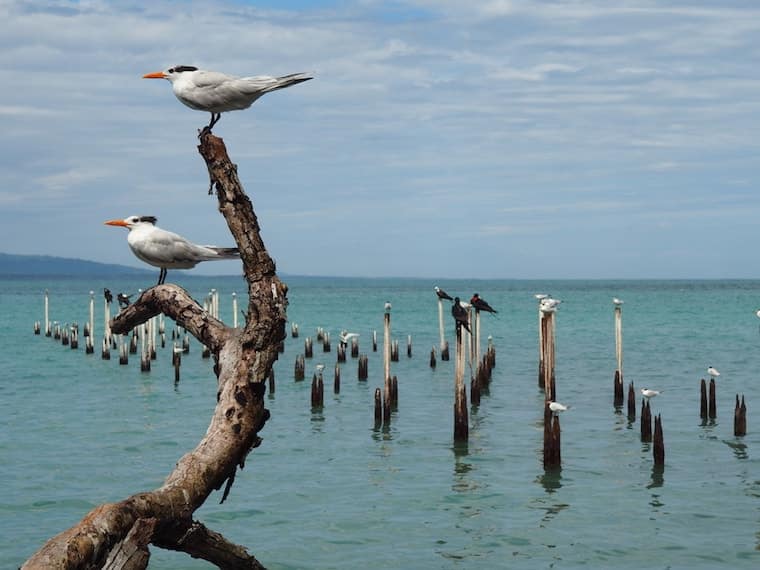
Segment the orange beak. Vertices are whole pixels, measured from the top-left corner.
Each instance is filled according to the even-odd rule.
[[[149,73],[144,75],[143,78],[162,78],[160,79],[166,78],[166,74],[162,71],[158,72]]]
[[[106,225],[115,226],[127,227],[126,221],[122,220],[110,220],[103,223]]]

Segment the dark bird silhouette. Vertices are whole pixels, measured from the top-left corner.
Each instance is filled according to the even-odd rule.
[[[470,333],[470,327],[469,327],[467,310],[461,305],[459,297],[455,297],[454,300],[451,311],[456,323],[457,329],[462,325]]]
[[[438,298],[440,299],[449,300],[453,300],[453,298],[447,293],[443,290],[436,286],[435,285],[434,289]]]
[[[122,308],[126,307],[130,305],[130,299],[131,295],[127,295],[123,293],[117,293],[117,298],[120,308]]]
[[[494,313],[498,312],[490,306],[486,301],[480,298],[478,293],[474,293],[473,297],[471,298],[470,303],[476,310]]]
[[[104,297],[106,301],[110,304],[113,300],[113,297],[111,292],[108,288],[104,288]]]

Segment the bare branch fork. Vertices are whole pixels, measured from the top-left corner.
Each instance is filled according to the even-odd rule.
[[[193,557],[202,558],[222,568],[261,569],[262,565],[242,547],[231,543],[191,518],[214,490],[224,488],[222,502],[227,498],[238,468],[243,468],[248,453],[262,442],[258,434],[270,415],[264,404],[265,382],[277,357],[277,344],[285,338],[287,287],[276,277],[275,266],[264,245],[253,206],[238,179],[236,166],[231,162],[221,139],[205,130],[200,135],[199,152],[205,161],[218,199],[218,206],[239,248],[248,287],[249,301],[245,327],[233,330],[211,316],[182,288],[169,284],[151,287],[110,322],[113,334],[123,334],[161,312],[180,324],[209,349],[213,355],[218,382],[217,403],[206,434],[194,449],[181,457],[161,487],[150,492],[138,493],[119,502],[100,505],[87,514],[78,524],[52,538],[24,564],[23,569],[42,568],[88,569],[93,568],[146,568],[149,556],[147,544],[185,552]]]

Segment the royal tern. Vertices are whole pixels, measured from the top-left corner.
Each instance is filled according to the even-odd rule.
[[[646,388],[642,388],[640,391],[643,397],[647,399],[649,399],[657,396],[662,392],[660,391],[654,390]]]
[[[129,229],[127,240],[132,252],[141,260],[160,269],[158,284],[163,284],[166,278],[167,269],[189,269],[203,261],[239,258],[239,252],[237,248],[222,248],[206,245],[197,245],[174,233],[162,229],[155,226],[156,218],[152,216],[131,216],[121,220],[112,220],[103,222],[107,225],[125,227]]]
[[[561,300],[548,297],[541,300],[539,306],[540,310],[545,313],[550,313],[555,312],[561,302]]]
[[[478,293],[474,293],[469,303],[478,311],[482,311],[494,313],[498,312],[490,306],[484,299],[480,298]]]
[[[461,325],[470,333],[469,321],[467,311],[460,301],[459,297],[455,297],[454,300],[451,311],[456,323],[457,331]]]
[[[551,401],[550,403],[549,401],[549,408],[553,413],[554,415],[558,415],[558,414],[567,410],[571,406],[567,406],[555,401]]]
[[[384,306],[384,309],[385,313],[390,313],[392,306],[390,302],[386,302]]]
[[[708,373],[711,377],[715,378],[719,376],[720,376],[720,372],[716,369],[711,366],[706,369]]]
[[[291,86],[312,79],[312,76],[302,73],[291,74],[279,77],[265,76],[237,77],[214,71],[201,70],[193,66],[179,65],[163,71],[145,74],[143,78],[165,79],[171,82],[174,95],[184,104],[193,109],[211,113],[211,120],[207,128],[210,130],[219,120],[222,112],[245,109],[249,107],[260,97],[266,93]]]
[[[447,293],[443,290],[441,289],[437,286],[435,286],[434,289],[438,298],[440,299],[447,300],[453,300],[453,298]]]

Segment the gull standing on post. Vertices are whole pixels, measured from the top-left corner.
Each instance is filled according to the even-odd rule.
[[[155,226],[156,218],[152,216],[131,216],[122,220],[112,220],[103,222],[107,225],[125,227],[130,230],[127,239],[129,246],[136,257],[146,263],[160,268],[158,284],[164,284],[166,277],[167,269],[189,269],[203,261],[239,258],[239,250],[235,248],[223,248],[207,245],[197,245],[187,240],[178,234],[164,230]]]
[[[713,378],[718,378],[716,377],[720,376],[720,372],[718,370],[711,366],[710,365],[707,369],[708,374]]]
[[[312,76],[302,73],[291,74],[279,77],[265,76],[237,77],[218,72],[199,69],[193,66],[179,65],[163,71],[145,74],[142,78],[156,78],[165,79],[171,82],[174,95],[184,104],[193,109],[211,113],[211,119],[207,128],[209,132],[219,120],[222,112],[245,109],[249,107],[260,97],[266,93],[310,80]]]

